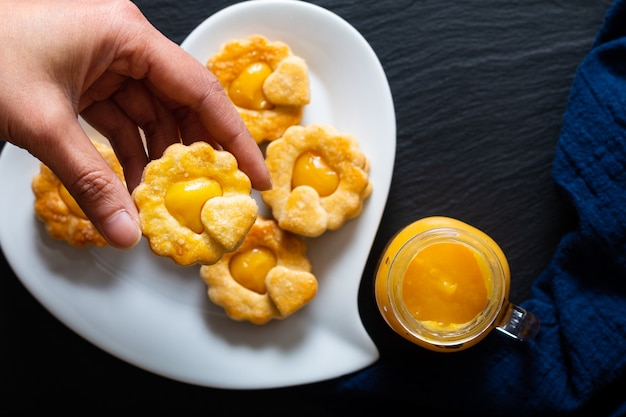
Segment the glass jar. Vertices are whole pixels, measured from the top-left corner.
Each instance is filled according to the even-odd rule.
[[[394,331],[413,343],[431,350],[443,352],[459,351],[474,345],[484,338],[491,330],[496,329],[519,341],[531,340],[539,329],[539,321],[535,316],[509,301],[510,271],[508,262],[501,248],[486,234],[472,226],[452,218],[436,216],[419,220],[406,227],[393,237],[387,246],[378,264],[375,280],[375,297],[380,312],[387,323]]]

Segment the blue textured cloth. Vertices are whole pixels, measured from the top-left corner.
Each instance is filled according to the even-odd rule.
[[[534,283],[531,298],[521,305],[540,317],[542,328],[536,340],[526,344],[519,344],[495,332],[479,345],[463,352],[443,354],[408,348],[394,358],[383,360],[368,369],[342,380],[339,388],[347,395],[372,396],[382,400],[402,398],[404,402],[431,406],[472,415],[504,415],[508,416],[563,415],[586,409],[593,415],[626,415],[626,1],[619,0],[612,6],[592,48],[579,67],[572,88],[553,165],[553,178],[558,192],[569,202],[577,217],[576,228],[563,237],[550,264]]]

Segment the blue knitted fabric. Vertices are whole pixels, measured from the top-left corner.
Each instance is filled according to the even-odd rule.
[[[450,354],[431,353],[422,349],[407,349],[395,358],[384,360],[363,371],[342,380],[339,388],[345,395],[366,396],[436,407],[469,415],[503,415],[510,416],[563,415],[586,408],[595,416],[626,414],[626,1],[618,0],[611,8],[592,48],[579,67],[572,88],[553,165],[553,177],[557,190],[572,206],[578,217],[576,228],[563,237],[551,262],[533,284],[532,297],[521,305],[536,314],[541,319],[541,331],[535,340],[526,344],[519,344],[495,332],[477,346],[462,352]]]

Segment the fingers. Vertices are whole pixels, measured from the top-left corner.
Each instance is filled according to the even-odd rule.
[[[92,126],[108,139],[115,152],[120,163],[123,168],[128,190],[132,191],[140,182],[143,169],[148,160],[142,141],[141,137],[136,125],[130,120],[126,116],[120,108],[114,103],[110,101],[96,102],[80,115]]]
[[[30,146],[31,152],[54,172],[72,195],[94,225],[111,245],[120,248],[128,248],[137,244],[141,237],[137,210],[125,185],[96,150],[71,111],[63,113],[52,114],[50,110],[46,115],[46,123],[34,132],[38,137],[39,146]]]
[[[169,145],[180,142],[180,134],[177,120],[171,112],[157,99],[149,92],[143,83],[130,79],[125,83],[125,88],[119,89],[113,97],[114,101],[123,108],[126,113],[142,130],[146,139],[146,143],[149,159],[155,159],[160,157]]]
[[[211,138],[223,148],[233,154],[237,158],[240,168],[250,177],[253,187],[259,190],[265,190],[271,187],[270,177],[261,150],[249,132],[238,113],[217,81],[210,78],[204,82],[202,87],[195,87],[200,91],[204,91],[204,96],[197,97],[198,103],[189,105],[191,109],[195,109],[195,113],[188,114],[181,124],[199,119],[210,134]],[[210,77],[214,78],[208,70],[202,67],[203,71]]]
[[[228,98],[216,77],[197,60],[154,30],[150,34],[151,39],[146,40],[147,47],[143,54],[132,56],[129,65],[140,71],[146,71],[143,75],[147,77],[151,91],[172,111],[179,121],[181,133],[185,142],[198,140],[201,134],[205,135],[202,140],[213,141],[236,157],[242,170],[250,177],[253,187],[260,190],[272,187],[269,175],[261,150],[248,131],[237,111]]]
[[[177,119],[156,98],[152,96],[140,81],[129,79],[113,94],[110,100],[95,102],[81,113],[85,120],[109,139],[123,167],[128,187],[131,192],[139,184],[143,170],[148,160],[160,157],[166,148],[173,143],[180,142]],[[139,132],[138,127],[142,129],[145,139],[145,145]]]

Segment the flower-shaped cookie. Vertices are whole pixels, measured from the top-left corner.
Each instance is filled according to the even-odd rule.
[[[281,138],[270,143],[266,150],[266,162],[272,178],[273,189],[261,192],[262,199],[272,210],[272,214],[282,229],[307,237],[316,237],[328,230],[337,230],[348,220],[356,217],[361,213],[364,200],[372,193],[372,185],[369,179],[369,160],[359,148],[356,138],[352,135],[336,131],[333,127],[324,125],[291,126]]]
[[[212,265],[203,265],[200,270],[200,275],[208,287],[208,295],[211,301],[222,307],[230,318],[240,321],[249,321],[255,324],[263,324],[272,319],[283,319],[289,316],[312,300],[317,292],[317,280],[311,272],[311,265],[306,256],[306,244],[302,238],[280,229],[274,220],[259,217],[249,232],[241,246],[234,252],[228,253],[219,261]]]
[[[45,224],[46,231],[52,238],[65,241],[72,246],[80,248],[92,245],[99,247],[107,246],[107,242],[87,217],[71,195],[52,171],[45,164],[40,164],[40,172],[33,179],[31,183],[32,189],[35,196],[34,208],[36,216]],[[92,141],[95,147],[118,176],[124,182],[123,170],[112,148],[105,144],[97,141]]]
[[[195,263],[212,264],[219,260],[224,253],[237,249],[257,217],[258,207],[251,195],[251,184],[249,178],[238,168],[236,159],[229,152],[216,150],[204,142],[196,142],[188,146],[178,143],[169,146],[160,159],[151,161],[144,170],[141,182],[133,192],[133,197],[138,208],[142,230],[155,254],[173,259],[179,265],[189,265]]]
[[[310,90],[307,63],[301,58],[294,55],[288,45],[279,41],[270,42],[264,37],[257,34],[241,40],[232,40],[224,44],[220,50],[207,60],[207,68],[215,74],[238,110],[247,127],[257,142],[271,141],[281,136],[287,127],[300,123],[304,106],[310,102]]]

